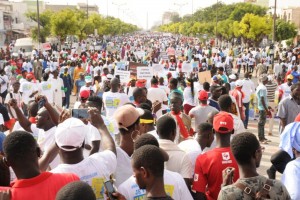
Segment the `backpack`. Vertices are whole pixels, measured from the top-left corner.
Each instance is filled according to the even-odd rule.
[[[273,184],[272,180],[268,179],[267,180],[259,191],[255,193],[252,189],[245,184],[238,181],[232,185],[240,189],[247,195],[253,197],[251,198],[257,200],[270,199],[270,197],[269,192],[271,191]]]

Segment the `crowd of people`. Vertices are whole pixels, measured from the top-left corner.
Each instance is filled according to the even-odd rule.
[[[300,193],[297,187],[300,182],[299,174],[300,140],[300,86],[298,66],[300,61],[300,52],[296,49],[286,49],[277,47],[263,48],[226,47],[218,48],[200,42],[195,38],[154,33],[135,33],[137,34],[113,37],[102,45],[101,50],[90,49],[84,41],[76,48],[47,51],[33,50],[31,57],[25,57],[20,50],[18,57],[13,57],[10,51],[1,49],[0,92],[0,158],[0,199],[44,199],[71,200],[84,199],[88,200],[101,199],[135,200],[144,199],[178,200],[275,199],[281,200],[300,199]],[[266,177],[257,173],[265,149],[271,141],[266,136],[274,134],[275,120],[279,121],[280,144],[277,152],[272,156]],[[157,64],[163,65],[163,73],[155,74],[150,79],[139,79],[129,65],[133,62],[137,65],[152,67]],[[257,135],[248,131],[249,120],[257,119]],[[130,79],[126,81],[114,72],[118,70],[131,71]],[[202,81],[201,74],[208,71],[211,76],[210,80]],[[192,71],[187,72],[182,68],[187,62],[193,66]],[[281,180],[276,180],[276,171],[283,174]],[[113,192],[108,187],[109,183],[113,184]],[[268,122],[268,131],[265,130]]]

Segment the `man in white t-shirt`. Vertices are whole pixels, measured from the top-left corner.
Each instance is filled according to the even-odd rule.
[[[198,125],[207,121],[208,117],[208,113],[215,111],[217,112],[219,111],[215,108],[207,104],[208,98],[208,93],[204,90],[200,90],[198,94],[198,98],[200,103],[200,105],[195,107],[190,110],[189,115],[192,118],[196,117],[195,118],[195,126],[193,127],[198,127]]]
[[[93,86],[92,85],[92,77],[90,76],[85,76],[85,82],[86,84],[80,88],[80,92],[85,90],[90,91],[90,96],[93,95],[95,95],[96,91],[95,87]]]
[[[106,117],[111,118],[112,118],[116,110],[121,106],[130,101],[127,95],[119,92],[120,88],[120,80],[117,78],[113,78],[110,83],[111,84],[111,88],[110,91],[106,92],[104,92],[103,97],[103,101],[106,112]]]
[[[8,93],[5,99],[5,102],[4,102],[8,107],[7,106],[9,114],[11,118],[17,118],[16,114],[13,108],[8,104],[11,98],[12,99],[16,99],[17,103],[18,106],[21,111],[23,112],[21,104],[22,102],[22,96],[20,92],[19,93],[20,84],[19,82],[15,82],[12,87],[13,87],[13,91]]]
[[[39,84],[39,88],[40,94],[47,97],[48,102],[52,105],[54,104],[54,89],[51,82],[49,81],[48,80],[49,77],[48,74],[43,74],[43,81]]]
[[[55,144],[54,143],[54,134],[56,129],[56,125],[58,122],[58,114],[54,108],[49,104],[46,98],[47,97],[42,97],[46,100],[45,101],[44,107],[39,110],[37,115],[36,118],[37,119],[36,124],[31,123],[23,114],[19,108],[15,99],[10,99],[9,104],[15,111],[19,123],[24,130],[29,132],[33,135],[42,151],[42,152],[46,153],[46,152],[50,151],[51,145]],[[50,163],[49,164],[51,168],[52,168],[56,167],[59,163],[59,158],[57,155],[56,158]]]
[[[163,105],[165,105],[165,107],[168,103],[168,99],[165,91],[162,89],[158,87],[158,80],[156,78],[152,78],[151,81],[151,88],[148,89],[147,98],[148,99],[154,104],[156,102],[157,102],[161,103],[162,107],[161,109],[156,112],[157,118],[158,118],[162,115]]]
[[[62,99],[65,98],[64,86],[63,81],[59,76],[58,78],[58,70],[56,69],[51,69],[53,77],[48,79],[49,82],[51,82],[54,92],[54,105],[60,108],[62,108]]]
[[[86,158],[83,157],[83,149],[85,137],[88,130],[86,125],[81,120],[74,118],[70,118],[59,124],[55,133],[55,142],[59,149],[59,153],[62,158],[63,164],[58,165],[55,169],[52,170],[53,173],[74,173],[83,181],[87,182],[93,189],[97,199],[105,199],[104,190],[104,182],[110,180],[110,175],[115,172],[117,163],[116,154],[116,149],[115,144],[106,127],[103,120],[100,115],[100,112],[95,109],[90,109],[90,116],[91,124],[97,128],[101,136],[102,146],[103,151],[95,153]]]
[[[170,171],[165,169],[163,179],[164,177],[164,183],[165,189],[167,194],[175,200],[191,200],[192,198],[191,194],[188,189],[181,175],[175,172]],[[140,189],[134,177],[132,176],[129,178],[118,187],[118,191],[122,194],[124,195],[127,200],[142,199],[146,193],[146,191],[142,189]],[[138,149],[143,146],[148,145],[153,145],[159,148],[159,145],[157,139],[153,136],[148,134],[144,134],[137,139],[134,145],[135,150]],[[161,150],[165,155],[166,153],[165,151],[164,153],[162,149]]]
[[[34,78],[32,74],[27,74],[26,77],[26,81],[22,82],[20,86],[20,92],[22,95],[23,110],[25,115],[27,116],[27,108],[29,101],[34,99],[34,96],[37,92],[38,94],[38,89],[33,86],[35,86],[34,83],[31,82],[33,78]]]
[[[279,101],[277,102],[280,102],[282,98],[283,99],[287,97],[291,94],[291,87],[293,83],[292,84],[293,78],[293,74],[292,76],[291,74],[287,76],[287,81],[286,83],[282,83],[279,87],[279,99],[278,99]]]

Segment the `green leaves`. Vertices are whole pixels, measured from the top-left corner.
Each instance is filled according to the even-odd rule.
[[[134,32],[140,29],[136,26],[131,24],[125,23],[118,19],[112,17],[104,18],[98,14],[90,14],[88,19],[85,12],[80,10],[65,9],[57,12],[47,10],[40,14],[40,23],[41,29],[40,33],[43,43],[45,39],[51,35],[59,37],[61,41],[64,41],[68,35],[77,35],[80,40],[85,39],[88,35],[93,34],[95,29],[97,29],[99,35],[107,35],[109,34],[114,35],[127,33]],[[37,22],[37,14],[34,12],[28,12],[26,15],[28,18]],[[37,40],[37,28],[33,28],[31,31],[33,39]]]

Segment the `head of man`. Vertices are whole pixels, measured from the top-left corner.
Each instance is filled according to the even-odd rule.
[[[64,67],[64,74],[68,74],[68,68],[66,67]]]
[[[136,85],[136,79],[131,79],[130,81],[130,85],[131,87],[135,87]]]
[[[212,111],[208,113],[207,120],[208,123],[213,124],[213,120],[215,115],[219,113],[219,111]]]
[[[203,85],[203,89],[208,92],[210,91],[210,84],[208,82],[204,82]]]
[[[266,85],[268,82],[268,78],[266,74],[262,74],[259,78],[259,82],[263,84],[264,85]]]
[[[88,99],[86,103],[87,105],[87,107],[93,108],[93,107],[98,109],[98,110],[101,114],[102,104],[103,106],[102,98],[98,96],[91,96],[89,97],[88,98]]]
[[[56,196],[56,200],[80,200],[84,199],[89,200],[96,200],[96,197],[94,192],[92,188],[86,183],[82,181],[74,181],[76,182],[72,182],[66,185],[62,188],[59,191]]]
[[[178,80],[174,78],[171,78],[169,84],[170,91],[171,90],[177,89],[178,84]]]
[[[216,135],[216,139],[217,145],[222,146],[224,147],[229,146],[231,134],[235,133],[234,132],[234,122],[233,118],[229,113],[222,111],[220,112],[214,116],[213,123],[213,129]]]
[[[144,112],[143,110],[139,108],[135,108],[133,105],[127,104],[118,108],[114,114],[114,118],[116,122],[119,129],[120,134],[123,139],[128,139],[134,143],[135,139],[139,137],[140,133],[140,127],[139,125],[140,121],[140,117]]]
[[[165,78],[161,77],[159,79],[159,85],[164,85],[164,79]]]
[[[172,116],[164,115],[158,119],[156,124],[157,128],[157,134],[159,135],[160,139],[165,139],[169,140],[174,141],[176,136],[176,123]]]
[[[114,92],[118,92],[120,88],[121,84],[120,85],[120,80],[118,78],[115,78],[111,79],[110,83],[111,87],[111,91]]]
[[[292,76],[294,75],[289,74],[287,77],[287,83],[290,87],[292,85],[294,77]]]
[[[26,76],[26,80],[29,82],[31,82],[34,78],[35,77],[31,74],[29,72]]]
[[[28,175],[27,172],[33,170],[37,170],[35,171],[39,172],[38,159],[41,155],[41,151],[37,144],[37,143],[32,134],[25,131],[14,131],[7,136],[3,143],[3,147],[5,158],[5,162],[7,166],[11,166],[16,174],[17,178],[23,177]]]
[[[13,83],[13,90],[15,93],[19,91],[20,87],[20,82],[16,81],[18,82]]]
[[[224,73],[224,67],[219,67],[218,70],[218,74],[223,75]]]
[[[75,157],[71,159],[83,159],[82,149],[84,146],[85,135],[88,130],[88,128],[80,119],[74,118],[69,118],[64,121],[64,122],[59,124],[56,129],[55,134],[55,140],[56,144],[59,148],[59,153],[61,156],[64,163],[68,162],[67,159],[71,157],[69,156],[73,156]]]
[[[54,126],[48,111],[43,107],[44,108],[39,109],[37,113],[36,120],[36,127],[42,129],[48,129],[50,124]]]
[[[158,81],[156,77],[153,77],[151,80],[151,86],[158,86]]]
[[[154,118],[151,112],[152,111],[146,110],[144,110],[144,114],[140,116],[140,130],[141,134],[143,134],[153,130],[155,130],[154,125]]]
[[[262,157],[262,148],[259,143],[259,142],[254,134],[248,132],[244,132],[235,136],[231,141],[230,147],[233,154],[239,166],[244,166],[248,168],[249,168],[249,166],[258,168],[260,166],[260,162]]]
[[[222,92],[222,87],[217,85],[214,85],[210,87],[210,89],[211,95],[214,100],[216,100],[221,96]]]
[[[183,102],[183,98],[182,94],[181,94],[177,92],[172,92],[170,95],[170,107],[171,111],[172,111],[176,114],[180,113],[182,106]]]
[[[85,76],[85,83],[86,87],[90,87],[92,84],[92,77],[90,76]]]
[[[85,79],[84,75],[85,74],[81,72],[79,75],[80,79],[80,80],[84,80]]]
[[[293,71],[297,71],[298,70],[298,66],[296,65],[293,66]]]
[[[230,113],[232,111],[231,108],[233,102],[232,101],[231,97],[228,95],[222,95],[218,100],[218,101],[220,108],[221,111],[229,112]]]
[[[292,85],[291,88],[291,93],[292,97],[298,100],[300,99],[300,82],[296,82],[298,83]]]
[[[146,91],[142,88],[135,88],[133,92],[134,101],[139,104],[144,103],[147,101],[147,95]]]
[[[146,189],[152,185],[159,180],[163,180],[164,168],[164,158],[159,148],[153,145],[145,145],[135,150],[132,156],[132,160],[131,162],[135,179],[136,179],[136,182],[141,189]]]
[[[200,145],[202,150],[204,150],[205,147],[207,147],[209,148],[214,140],[214,135],[212,129],[213,128],[212,124],[208,123],[202,123],[198,125],[197,129],[198,137],[197,135],[197,140]]]
[[[59,73],[57,69],[56,69],[52,71],[52,73],[54,77],[54,78],[58,78],[57,77]]]
[[[249,72],[247,72],[244,74],[244,78],[248,79],[249,77]]]
[[[198,96],[199,102],[200,100],[201,105],[207,105],[208,95],[208,94],[205,90],[200,90],[202,91],[199,91]]]
[[[109,69],[108,69],[107,65],[104,65],[103,70],[103,74],[106,75],[109,73]]]

